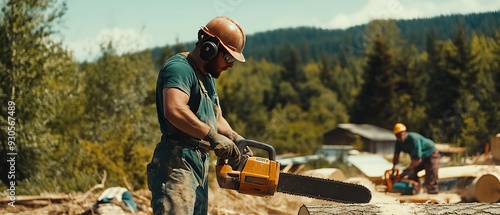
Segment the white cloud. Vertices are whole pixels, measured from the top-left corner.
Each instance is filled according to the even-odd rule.
[[[482,1],[472,0],[446,1],[438,1],[422,0],[418,1],[400,0],[369,0],[367,4],[358,11],[351,13],[341,13],[333,16],[325,27],[328,28],[339,28],[344,29],[353,26],[367,23],[373,19],[386,19],[390,18],[395,19],[401,19],[424,18],[441,15],[456,14],[462,14],[476,12],[492,11],[500,9],[500,1]]]
[[[500,9],[500,1],[489,1],[467,0],[458,0],[454,1],[441,2],[427,1],[413,1],[403,2],[407,11],[421,11],[418,13],[419,17],[430,17],[443,14],[443,15],[454,14],[464,14],[476,12],[494,11]],[[405,18],[414,18],[415,16],[411,17],[402,17]],[[404,14],[402,15],[406,15],[406,10]]]
[[[118,55],[119,54],[130,52],[143,50],[152,46],[153,40],[152,36],[145,34],[142,32],[135,29],[110,28],[101,30],[97,35],[91,38],[82,39],[82,40],[66,42],[69,49],[72,50],[77,61],[94,60],[98,57],[101,52],[100,45],[106,45],[111,41]]]
[[[395,0],[371,0],[359,10],[355,12],[348,14],[342,13],[338,14],[331,18],[328,24],[327,28],[339,28],[344,29],[353,26],[367,23],[372,19],[378,19],[393,18],[402,12],[402,6],[399,1]]]

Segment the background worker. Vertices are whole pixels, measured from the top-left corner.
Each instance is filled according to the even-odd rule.
[[[407,129],[405,125],[401,123],[396,123],[393,130],[397,140],[395,144],[395,150],[393,158],[393,170],[399,162],[400,151],[402,151],[409,154],[411,158],[411,164],[403,171],[402,176],[407,175],[409,179],[419,182],[417,173],[425,168],[425,179],[424,186],[428,194],[435,194],[439,193],[438,178],[439,160],[440,156],[438,151],[435,147],[435,143],[431,140],[415,132],[407,132]]]
[[[208,214],[208,185],[209,151],[213,150],[218,159],[228,159],[236,162],[242,157],[235,143],[244,138],[234,131],[222,115],[214,79],[218,78],[222,72],[232,67],[235,60],[245,62],[242,52],[245,44],[246,38],[243,28],[234,20],[228,17],[219,16],[211,20],[199,30],[196,46],[190,52],[176,54],[167,60],[161,68],[157,79],[156,100],[158,119],[162,136],[161,141],[157,144],[151,161],[147,166],[148,187],[152,193],[151,205],[155,214]]]

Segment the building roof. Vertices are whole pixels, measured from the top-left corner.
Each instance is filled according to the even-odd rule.
[[[376,141],[396,141],[396,137],[395,136],[390,130],[386,129],[376,126],[368,124],[362,124],[344,123],[340,123],[342,124],[337,124],[337,128],[347,130],[355,134],[357,134],[365,138]]]
[[[381,177],[384,175],[385,171],[392,168],[392,163],[391,163],[385,159],[380,155],[372,154],[361,154],[363,155],[348,156],[347,161],[359,169],[362,173],[368,177],[372,178],[375,177]]]
[[[298,164],[304,164],[308,162],[309,161],[317,160],[319,157],[319,155],[308,155],[306,156],[293,157],[276,159],[282,166],[285,166],[291,164],[295,165]]]

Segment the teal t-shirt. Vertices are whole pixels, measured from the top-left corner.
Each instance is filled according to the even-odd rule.
[[[395,153],[399,153],[402,151],[408,153],[412,159],[421,159],[426,158],[431,156],[435,149],[435,143],[431,140],[417,133],[413,132],[407,132],[407,134],[406,139],[402,142],[404,143],[396,142]]]
[[[189,97],[188,105],[195,115],[203,122],[216,129],[216,112],[214,112],[214,106],[218,105],[218,100],[217,91],[213,77],[209,74],[205,75],[199,75],[207,92],[206,96],[202,91],[194,69],[189,63],[188,59],[184,56],[180,54],[176,54],[167,60],[161,68],[157,79],[156,96],[156,103],[159,123],[162,134],[169,136],[186,135],[170,123],[164,116],[163,88],[176,88],[187,94]]]

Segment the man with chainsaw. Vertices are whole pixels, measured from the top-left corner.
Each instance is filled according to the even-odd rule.
[[[148,187],[152,193],[151,205],[155,214],[208,214],[208,184],[209,152],[213,151],[219,159],[228,159],[233,166],[237,167],[241,154],[236,144],[244,138],[234,131],[222,115],[217,90],[214,79],[218,78],[221,73],[233,66],[234,61],[245,62],[245,58],[242,53],[246,40],[246,36],[240,24],[230,17],[220,16],[211,20],[198,31],[198,40],[195,47],[191,51],[177,54],[168,59],[161,68],[157,79],[156,100],[158,119],[162,135],[161,140],[156,146],[151,162],[147,166]]]
[[[396,123],[393,129],[393,132],[397,139],[395,146],[395,150],[393,158],[393,170],[399,162],[400,151],[410,154],[411,162],[409,166],[402,172],[401,177],[408,176],[408,179],[418,182],[419,180],[417,173],[422,170],[425,170],[425,179],[424,186],[429,194],[435,194],[439,193],[438,182],[438,173],[440,156],[438,151],[435,147],[435,143],[431,140],[415,132],[407,132],[407,129],[405,125],[401,123]]]

